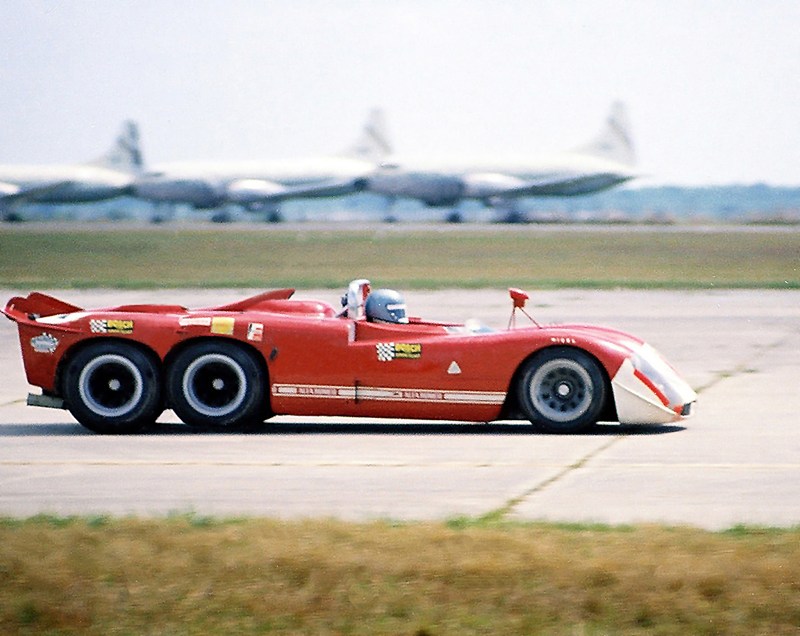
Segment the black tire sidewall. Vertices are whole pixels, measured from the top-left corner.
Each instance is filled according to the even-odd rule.
[[[576,433],[584,431],[596,423],[603,409],[607,394],[604,374],[598,362],[586,352],[568,347],[558,347],[541,351],[528,360],[522,368],[517,388],[519,403],[526,417],[540,430],[550,433]],[[591,380],[592,398],[589,408],[576,419],[565,421],[556,421],[549,418],[537,409],[530,395],[531,382],[538,369],[544,364],[558,360],[567,360],[580,365],[588,374]]]
[[[191,426],[209,429],[243,430],[257,425],[263,421],[266,415],[265,380],[264,373],[254,353],[233,342],[222,340],[195,343],[180,352],[169,366],[166,383],[169,405],[182,421]],[[184,394],[183,385],[184,377],[192,363],[199,358],[211,354],[223,356],[241,369],[246,384],[242,403],[235,410],[221,416],[215,416],[200,412],[195,409]]]
[[[146,425],[154,422],[162,411],[162,394],[160,372],[158,364],[154,357],[127,342],[105,341],[90,344],[78,352],[68,360],[64,373],[62,385],[64,397],[68,410],[84,427],[95,432],[105,434],[122,434],[136,432]],[[83,370],[96,359],[109,355],[122,356],[136,368],[142,379],[142,394],[135,404],[124,413],[116,416],[99,413],[83,400],[80,389],[80,377]]]

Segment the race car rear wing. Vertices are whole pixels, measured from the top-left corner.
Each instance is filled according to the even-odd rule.
[[[45,294],[38,292],[34,292],[25,297],[14,297],[9,300],[3,312],[10,320],[17,322],[19,318],[25,318],[31,320],[44,316],[48,316],[78,312],[84,309],[79,307]]]

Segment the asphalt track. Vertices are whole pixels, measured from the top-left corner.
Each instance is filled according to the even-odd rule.
[[[607,425],[588,435],[571,436],[535,434],[524,424],[469,425],[450,423],[277,418],[267,432],[255,434],[194,433],[167,413],[154,428],[136,436],[106,437],[85,432],[66,412],[23,406],[27,391],[14,324],[0,320],[0,515],[69,514],[157,515],[192,512],[204,515],[423,520],[498,512],[508,519],[621,524],[654,522],[722,529],[738,524],[791,526],[800,524],[800,291],[599,291],[565,290],[535,293],[528,308],[540,322],[594,322],[621,328],[645,337],[677,367],[699,393],[698,414],[680,425],[641,428]],[[503,329],[511,306],[504,291],[417,291],[406,294],[411,313],[444,320],[478,319]],[[68,301],[88,307],[152,300],[198,307],[244,296],[247,291],[97,291],[56,292]],[[340,293],[328,291],[297,294],[336,302]],[[2,302],[14,293],[0,290]]]

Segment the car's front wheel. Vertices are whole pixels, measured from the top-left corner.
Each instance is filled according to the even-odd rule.
[[[262,422],[266,413],[265,374],[254,353],[233,343],[221,340],[197,343],[180,352],[170,365],[167,378],[167,388],[170,405],[181,420],[192,426],[212,428],[238,428]]]
[[[603,408],[606,397],[606,386],[603,373],[598,363],[590,356],[582,351],[565,347],[543,350],[528,361],[522,369],[517,389],[521,406],[525,414],[534,425],[545,431],[555,433],[575,433],[585,430],[596,422]]]
[[[82,349],[68,362],[63,374],[63,392],[68,409],[81,424],[92,431],[105,434],[119,434],[135,432],[146,424],[154,422],[162,411],[161,385],[159,367],[154,357],[127,342],[102,341],[92,344]]]

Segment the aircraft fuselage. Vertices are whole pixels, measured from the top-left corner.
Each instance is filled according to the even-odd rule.
[[[175,163],[158,166],[137,178],[133,186],[133,192],[137,197],[155,202],[186,203],[197,208],[214,208],[226,203],[248,204],[257,201],[278,201],[295,196],[332,196],[348,194],[360,189],[373,167],[369,162],[341,157],[320,157],[308,159],[296,159],[267,162],[238,162],[234,163],[208,162]]]
[[[450,206],[464,199],[488,200],[496,197],[549,196],[573,196],[601,191],[632,179],[635,175],[628,166],[597,157],[566,154],[558,157],[542,158],[509,157],[496,159],[466,158],[412,158],[396,157],[382,165],[368,180],[368,189],[377,194],[418,199],[431,206]]]
[[[89,165],[65,166],[37,166],[9,165],[0,167],[0,183],[11,184],[22,194],[27,202],[44,203],[78,203],[98,201],[123,195],[129,193],[132,182],[132,177],[123,173]]]

